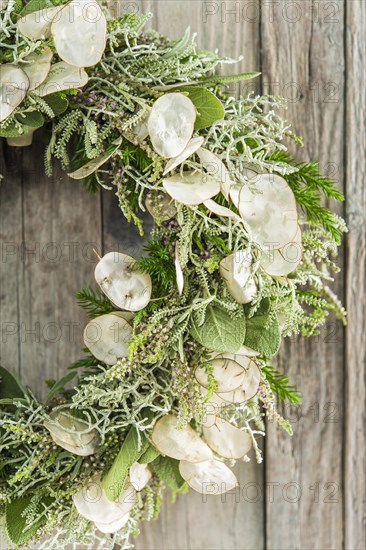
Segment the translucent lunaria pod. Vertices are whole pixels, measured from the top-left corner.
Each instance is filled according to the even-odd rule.
[[[238,459],[244,457],[249,451],[252,445],[252,441],[250,435],[229,423],[229,422],[220,419],[216,424],[209,428],[205,427],[203,429],[203,433],[205,440],[213,451],[220,456],[229,459]]]
[[[209,427],[213,425],[217,422],[217,418],[223,410],[228,404],[218,394],[214,393],[208,400],[204,402],[203,407],[203,413],[201,421],[202,426]],[[205,396],[207,396],[208,391],[202,386],[201,393]]]
[[[231,392],[221,392],[217,394],[225,401],[231,403],[241,403],[254,397],[258,392],[260,381],[260,372],[258,367],[255,362],[248,357],[236,355],[234,357],[237,362],[242,365],[245,371],[245,377],[240,387]]]
[[[175,255],[175,260],[176,278],[177,286],[179,295],[181,295],[183,291],[184,287],[184,277],[183,272],[179,258],[178,248],[176,246]]]
[[[168,178],[163,179],[163,185],[167,193],[174,199],[183,204],[190,205],[196,205],[200,204],[216,195],[220,192],[220,183],[212,177],[202,172],[192,171],[186,171],[183,176],[178,173],[173,175]]]
[[[62,6],[45,8],[33,12],[23,16],[18,20],[18,29],[21,34],[33,41],[50,38],[51,32],[51,26],[53,21],[61,10]]]
[[[148,483],[152,477],[152,473],[150,469],[147,464],[141,464],[135,461],[130,468],[129,473],[129,478],[130,482],[136,491],[141,491]]]
[[[251,302],[256,295],[257,291],[257,288],[253,278],[252,258],[248,251],[244,250],[242,251],[238,251],[224,258],[220,263],[220,273],[231,295],[238,303],[243,304]]]
[[[243,367],[233,359],[220,355],[218,355],[208,362],[213,366],[213,371],[212,373],[217,383],[217,392],[230,392],[240,387],[243,382],[245,375],[245,371]],[[206,388],[208,387],[209,383],[207,372],[204,366],[196,368],[195,375],[197,380],[200,385]]]
[[[0,11],[1,11],[5,10],[8,4],[8,0],[0,0]]]
[[[220,205],[213,200],[209,199],[205,201],[204,200],[204,204],[210,211],[219,216],[226,217],[234,219],[241,221],[241,218],[234,212],[230,209],[221,205]]]
[[[148,191],[146,198],[145,205],[148,211],[155,220],[159,223],[166,221],[176,216],[177,212],[173,199],[168,195],[162,191]]]
[[[77,67],[88,67],[96,65],[101,59],[106,46],[106,38],[107,26],[106,19],[102,11],[100,6],[96,0],[73,0],[61,8],[60,12],[54,20],[51,27],[51,32],[57,52],[61,59],[66,62]]]
[[[193,103],[188,97],[180,93],[168,93],[157,99],[152,108],[148,121],[148,129],[152,144],[155,150],[161,157],[166,158],[177,157],[186,147],[193,133],[196,116],[196,111]]]
[[[52,65],[47,77],[45,81],[33,91],[42,97],[47,95],[53,93],[84,86],[88,81],[88,76],[85,70],[68,64],[64,62],[59,62]]]
[[[260,353],[248,347],[243,345],[237,352],[236,355],[250,357],[254,357],[260,355]]]
[[[83,179],[87,177],[93,173],[110,159],[120,146],[122,142],[122,136],[113,141],[110,147],[108,147],[107,151],[101,155],[89,161],[72,173],[68,173],[68,176],[74,179],[78,180]]]
[[[29,79],[25,72],[16,65],[6,64],[2,64],[0,67],[0,122],[4,121],[18,106],[24,99],[29,88]]]
[[[213,457],[211,449],[207,445],[192,428],[188,425],[180,429],[177,428],[178,424],[178,418],[172,415],[166,415],[159,420],[154,427],[151,437],[152,441],[155,446],[162,454],[178,460],[185,460],[189,462],[197,462],[209,460]]]
[[[118,360],[128,355],[128,344],[132,334],[132,326],[120,315],[120,311],[102,315],[90,321],[86,326],[84,330],[84,344],[97,359],[109,365],[115,365]]]
[[[120,529],[127,521],[131,510],[137,502],[136,491],[129,483],[116,501],[110,501],[105,492],[99,479],[95,478],[73,495],[73,501],[78,513],[90,521],[94,522],[101,531],[107,533],[111,533]]]
[[[33,139],[33,135],[36,129],[29,127],[22,127],[25,128],[24,134],[14,137],[8,137],[7,140],[7,144],[12,147],[23,147],[30,146],[32,143]]]
[[[202,137],[191,138],[184,150],[176,157],[172,158],[167,162],[163,175],[165,175],[172,170],[178,166],[200,148],[204,140],[205,139]]]
[[[302,258],[302,236],[300,226],[298,230],[293,241],[278,249],[272,249],[269,247],[264,246],[264,251],[262,254],[260,261],[261,266],[270,276],[285,276],[294,271],[299,264]]]
[[[179,470],[181,475],[191,488],[202,494],[217,495],[222,494],[231,490],[237,485],[237,479],[233,472],[222,462],[216,459],[212,459],[203,462],[193,463],[181,460],[179,464]]]
[[[238,208],[241,216],[248,224],[252,230],[254,242],[260,245],[271,245],[275,248],[281,248],[288,243],[293,241],[298,228],[298,216],[296,208],[296,201],[293,192],[285,179],[278,175],[266,173],[258,175],[254,180],[251,180],[253,189],[257,192],[252,191],[249,185],[242,186],[239,195]]]
[[[117,307],[130,311],[138,311],[144,308],[150,302],[152,288],[150,275],[140,272],[135,268],[136,260],[130,256],[122,253],[111,252],[103,256],[95,268],[95,277],[96,281],[104,293]]]
[[[39,86],[46,78],[48,74],[51,67],[51,60],[53,55],[51,50],[49,47],[45,47],[41,53],[34,52],[30,54],[24,58],[20,65],[22,69],[27,75],[29,79],[29,91],[33,90]]]
[[[55,443],[65,449],[74,454],[81,456],[88,456],[93,454],[98,450],[100,440],[98,432],[94,429],[90,429],[89,424],[81,419],[76,418],[70,413],[62,411],[55,411],[50,414],[50,421],[45,421],[44,425],[50,433]]]
[[[208,174],[214,177],[220,181],[221,190],[223,194],[228,201],[229,198],[229,192],[232,185],[229,172],[224,164],[220,158],[216,155],[210,151],[204,148],[200,148],[198,151],[198,155]]]

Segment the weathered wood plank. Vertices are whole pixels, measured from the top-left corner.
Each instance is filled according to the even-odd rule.
[[[366,40],[365,36],[366,16],[366,3],[362,0],[346,3],[347,26],[346,45],[347,64],[346,125],[346,176],[347,218],[350,231],[348,242],[347,273],[347,304],[349,319],[347,330],[345,408],[345,464],[344,476],[345,498],[345,549],[361,549],[366,547],[366,485],[365,481],[366,463],[365,455],[366,443],[366,434],[365,430],[366,420],[365,406],[366,400],[366,317],[365,312],[366,280],[366,195],[365,191],[366,171],[366,99],[365,95],[366,79],[365,67],[366,63]]]
[[[331,320],[318,338],[286,343],[280,354],[279,368],[289,374],[291,380],[304,392],[304,403],[298,412],[299,420],[294,423],[294,435],[292,439],[274,426],[269,425],[266,447],[267,519],[267,549],[318,548],[341,548],[343,544],[342,460],[343,446],[343,333],[340,325]],[[302,159],[319,159],[323,169],[330,174],[333,170],[340,187],[343,179],[344,109],[343,99],[344,81],[344,19],[343,2],[283,2],[267,3],[267,10],[262,9],[262,63],[264,91],[283,95],[290,100],[287,117],[293,124],[295,132],[305,138],[305,148],[302,152]],[[339,293],[343,287],[341,276],[334,287]],[[342,266],[342,257],[338,260]]]
[[[256,464],[254,457],[251,463],[238,465],[237,473],[240,484],[239,494],[229,494],[226,498],[212,497],[203,502],[201,496],[193,492],[178,498],[176,503],[172,505],[167,494],[159,521],[143,524],[141,535],[135,540],[136,550],[208,549],[227,549],[242,548],[259,550],[264,547],[263,499],[253,497],[252,484],[261,491],[263,487],[263,467]],[[197,41],[200,47],[211,49],[219,48],[221,54],[234,57],[245,54],[245,59],[239,64],[226,68],[226,71],[259,70],[259,18],[246,22],[236,14],[226,14],[224,4],[216,3],[213,8],[206,3],[197,1],[183,2],[174,0],[160,1],[135,2],[136,9],[126,5],[126,10],[139,9],[152,12],[154,16],[150,25],[161,33],[174,38],[181,36],[187,27],[191,27],[192,32],[198,32]],[[141,248],[141,241],[137,233],[124,220],[118,208],[116,198],[106,191],[103,195],[103,239],[105,251],[116,248],[133,255],[139,255]],[[123,1],[119,10],[125,10]]]
[[[44,145],[37,133],[34,145],[21,151],[8,148],[6,153],[10,172],[6,171],[3,185],[2,224],[6,231],[2,237],[13,241],[16,253],[8,262],[2,262],[0,275],[2,294],[8,306],[1,313],[6,316],[5,321],[17,324],[17,330],[2,347],[2,358],[4,366],[18,369],[24,382],[29,385],[41,398],[47,390],[43,380],[64,376],[68,364],[82,355],[82,331],[85,324],[85,317],[75,298],[76,291],[93,280],[93,265],[96,259],[92,249],[100,247],[100,203],[97,197],[91,196],[76,182],[69,180],[57,167],[51,180],[44,175],[43,160]]]

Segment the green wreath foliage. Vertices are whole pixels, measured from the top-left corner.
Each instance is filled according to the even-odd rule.
[[[48,381],[49,394],[43,403],[8,370],[0,369],[0,507],[4,530],[12,547],[62,548],[73,542],[96,548],[130,547],[130,537],[138,535],[140,522],[158,517],[164,487],[174,494],[187,491],[188,485],[199,491],[222,475],[227,490],[231,485],[233,459],[261,459],[260,441],[265,432],[265,417],[274,419],[291,434],[291,424],[277,412],[277,401],[300,404],[302,394],[270,363],[285,336],[316,334],[331,311],[345,323],[345,311],[328,285],[338,269],[333,259],[346,227],[343,220],[323,205],[323,199],[344,200],[332,181],[320,174],[317,162],[299,163],[286,150],[290,141],[301,147],[301,141],[277,113],[286,105],[280,97],[254,95],[231,97],[228,83],[258,77],[253,72],[220,77],[219,69],[232,60],[198,48],[189,30],[176,42],[144,28],[151,14],[111,18],[104,7],[99,16],[106,24],[105,44],[98,63],[77,69],[87,82],[79,86],[60,84],[66,56],[57,26],[44,26],[40,37],[19,22],[49,10],[52,15],[73,3],[56,0],[6,0],[0,3],[1,87],[9,85],[6,74],[39,74],[40,63],[48,67],[43,81],[12,96],[10,109],[2,102],[0,133],[12,145],[22,145],[38,128],[47,127],[50,137],[45,156],[45,172],[51,174],[54,159],[91,191],[109,189],[116,194],[122,213],[144,233],[142,213],[148,210],[156,222],[143,257],[136,260],[119,252],[101,259],[96,270],[97,287],[81,289],[76,298],[91,319],[85,335],[85,354],[60,381]],[[266,247],[264,235],[293,231],[295,215],[297,233],[279,246]],[[297,246],[298,258],[286,257],[288,245]],[[44,82],[58,84],[52,93],[44,93]],[[100,338],[93,340],[88,331],[98,329]],[[111,321],[118,330],[110,343]],[[129,488],[134,502],[125,507]],[[230,372],[242,381],[235,388]],[[79,379],[71,390],[66,385],[75,378]],[[216,429],[224,434],[225,441],[214,433]],[[177,154],[161,154],[170,149]]]

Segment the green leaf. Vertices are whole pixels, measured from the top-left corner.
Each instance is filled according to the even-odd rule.
[[[21,131],[19,127],[18,128],[15,124],[11,124],[4,128],[0,128],[0,137],[5,137],[3,138],[12,137],[17,137],[21,135]]]
[[[246,334],[246,319],[243,317],[236,319],[232,319],[228,313],[220,306],[207,306],[206,317],[203,325],[199,326],[193,318],[190,333],[200,344],[212,351],[223,352],[236,353],[242,345]]]
[[[55,6],[54,5],[51,1],[52,0],[30,0],[30,1],[26,3],[26,4],[21,12],[22,17],[34,12],[42,10],[47,8],[51,8]]]
[[[54,114],[54,116],[58,116],[63,113],[67,110],[69,104],[68,100],[64,97],[63,97],[58,93],[54,93],[46,96],[42,98],[49,106],[52,110]]]
[[[33,112],[27,112],[19,114],[17,114],[15,118],[21,123],[27,126],[34,128],[40,128],[44,123],[44,118],[42,114],[36,111],[31,111]]]
[[[185,86],[180,91],[188,94],[188,96],[195,106],[198,114],[196,119],[195,126],[195,130],[206,128],[211,126],[216,122],[223,119],[225,114],[223,106],[221,102],[212,92],[201,86]]]
[[[224,75],[217,75],[210,77],[205,78],[199,81],[200,84],[204,84],[205,86],[209,85],[222,84],[228,84],[234,82],[256,78],[262,74],[259,72],[247,72],[245,73],[240,73],[232,75],[222,76]]]
[[[18,380],[4,368],[0,366],[0,398],[3,399],[22,397],[24,397],[25,391],[24,389]]]
[[[52,398],[52,397],[62,390],[66,384],[74,378],[76,374],[76,372],[71,372],[66,375],[60,379],[61,380],[55,382],[52,386],[46,398],[45,403],[46,405]]]
[[[269,313],[256,315],[246,320],[246,336],[244,341],[244,345],[268,357],[275,355],[279,350],[281,339],[281,334],[279,324],[276,316]]]
[[[184,480],[180,474],[179,469],[179,461],[169,457],[164,457],[160,456],[154,460],[151,464],[151,466],[159,479],[163,481],[165,485],[173,491],[179,491],[183,488],[185,484]]]
[[[117,456],[112,466],[103,480],[103,486],[107,496],[112,501],[117,500],[125,485],[131,465],[139,459],[144,453],[146,451],[149,444],[144,435],[142,435],[142,445],[139,447],[138,433],[136,428],[132,427],[129,431]]]
[[[148,464],[154,461],[160,454],[160,453],[154,446],[150,444],[146,451],[145,451],[139,459],[138,462],[142,464]]]
[[[40,514],[43,510],[42,502],[39,503],[37,507],[38,514],[38,519],[28,528],[26,524],[26,518],[24,513],[28,507],[32,504],[32,497],[26,496],[27,497],[18,498],[6,504],[6,508],[5,512],[7,532],[13,543],[17,545],[25,545],[37,532],[46,522],[46,516]],[[48,498],[44,500],[44,503],[47,507],[52,501],[52,499]]]

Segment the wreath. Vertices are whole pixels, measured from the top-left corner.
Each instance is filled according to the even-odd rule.
[[[197,48],[188,30],[179,41],[172,41],[153,31],[142,30],[150,15],[129,15],[114,19],[94,0],[2,0],[0,4],[1,63],[0,70],[0,133],[12,147],[30,144],[34,131],[45,125],[49,136],[44,169],[50,175],[53,159],[59,159],[71,178],[82,181],[91,192],[103,187],[114,191],[124,216],[144,232],[140,212],[148,211],[156,222],[143,257],[137,259],[113,250],[99,259],[94,273],[98,289],[84,288],[76,296],[91,318],[84,331],[85,353],[61,381],[48,381],[49,393],[43,404],[6,369],[0,371],[1,421],[0,510],[10,546],[21,547],[37,540],[37,548],[60,548],[76,542],[96,548],[130,547],[130,536],[138,534],[140,521],[158,517],[164,487],[176,494],[191,488],[203,494],[218,494],[232,489],[238,482],[231,468],[237,460],[262,460],[259,442],[265,431],[265,417],[273,419],[291,435],[291,423],[277,412],[277,401],[301,402],[300,392],[270,363],[284,337],[296,334],[314,335],[332,311],[345,323],[345,311],[328,284],[338,269],[333,259],[346,227],[344,221],[323,205],[322,198],[344,200],[332,181],[320,174],[317,162],[297,163],[288,152],[287,143],[302,144],[277,112],[286,106],[280,97],[250,95],[238,98],[231,97],[227,84],[259,76],[250,72],[221,77],[217,69],[233,60]],[[70,390],[68,384],[78,371],[78,383]]]

